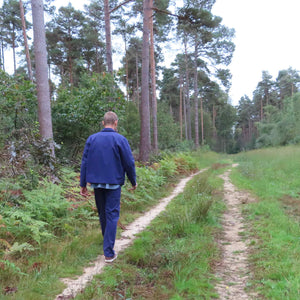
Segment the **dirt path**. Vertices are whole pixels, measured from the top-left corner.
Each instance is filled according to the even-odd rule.
[[[216,288],[221,300],[229,299],[232,300],[253,299],[254,295],[250,295],[245,292],[246,285],[249,278],[248,252],[247,241],[244,240],[243,235],[245,225],[241,211],[241,205],[247,203],[254,201],[246,192],[237,191],[234,185],[230,182],[229,175],[231,170],[227,170],[224,174],[220,176],[224,181],[224,196],[227,209],[223,216],[223,235],[219,241],[222,252],[222,259],[216,269],[216,275],[220,280],[216,287]],[[235,167],[238,165],[232,165]]]
[[[136,236],[135,235],[145,229],[151,222],[155,218],[163,211],[171,200],[183,191],[185,186],[187,182],[193,178],[194,176],[207,170],[206,168],[201,171],[181,180],[174,190],[171,195],[167,197],[160,200],[159,204],[127,226],[126,230],[121,233],[121,238],[116,240],[115,247],[116,252],[120,252],[126,248],[132,243]],[[76,296],[79,292],[83,290],[86,286],[92,279],[94,275],[101,273],[103,268],[106,264],[105,264],[103,255],[100,255],[94,263],[93,261],[93,265],[84,269],[83,274],[79,277],[75,279],[65,278],[61,280],[67,285],[67,286],[63,292],[55,298],[56,300],[71,299]]]

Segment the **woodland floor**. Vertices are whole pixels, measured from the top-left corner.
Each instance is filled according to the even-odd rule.
[[[232,300],[249,299],[255,299],[255,295],[246,294],[247,283],[249,279],[250,271],[248,263],[248,256],[249,250],[244,235],[245,226],[241,210],[241,206],[254,200],[245,192],[237,191],[234,185],[229,180],[230,169],[223,174],[220,176],[224,181],[224,198],[227,208],[223,216],[222,224],[223,226],[223,231],[218,241],[222,254],[222,256],[215,269],[215,275],[219,280],[216,286],[216,290],[219,295],[219,299],[228,299]],[[191,176],[181,180],[170,196],[162,199],[159,204],[150,210],[145,214],[127,226],[126,230],[123,231],[120,238],[116,240],[115,248],[116,252],[120,252],[129,246],[135,238],[136,234],[144,230],[151,222],[156,217],[164,210],[170,201],[184,190],[186,183],[196,175],[207,170],[204,169],[199,172]],[[89,267],[85,268],[82,275],[75,279],[67,278],[61,279],[66,285],[65,290],[59,295],[57,295],[56,300],[71,299],[81,292],[92,279],[94,275],[101,273],[105,265],[104,258],[101,254]]]

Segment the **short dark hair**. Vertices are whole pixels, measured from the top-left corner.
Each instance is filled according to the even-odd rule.
[[[105,114],[103,119],[104,125],[104,126],[107,125],[112,125],[116,122],[114,121],[118,121],[118,119],[117,114],[111,111],[110,111],[106,113]]]

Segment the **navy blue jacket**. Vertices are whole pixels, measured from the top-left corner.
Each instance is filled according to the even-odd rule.
[[[134,159],[127,139],[110,128],[104,128],[103,130],[92,135],[87,139],[83,154],[81,166],[80,186],[85,187],[87,183],[95,183],[123,185],[125,180],[125,172],[129,180],[134,187],[136,184],[136,176]]]

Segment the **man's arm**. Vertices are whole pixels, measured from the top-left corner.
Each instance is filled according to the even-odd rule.
[[[130,146],[126,138],[124,138],[121,144],[121,147],[120,152],[123,166],[125,170],[127,176],[133,187],[133,189],[136,189],[137,185],[136,180],[136,176],[135,163]]]
[[[86,183],[87,185],[86,178],[86,174],[87,162],[89,147],[90,146],[89,137],[88,140],[86,142],[83,153],[81,165],[80,178],[80,187],[82,188],[86,188]]]

